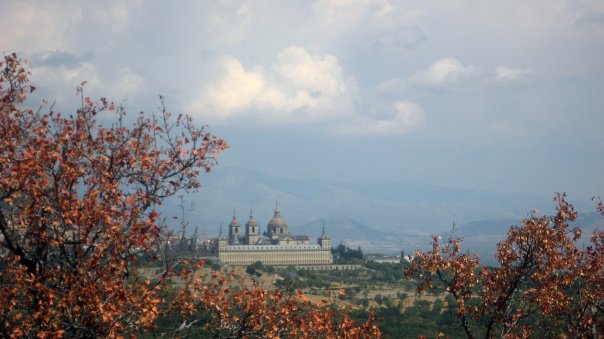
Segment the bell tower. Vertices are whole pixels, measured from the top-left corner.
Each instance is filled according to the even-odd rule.
[[[220,231],[219,236],[217,240],[217,251],[218,253],[223,252],[227,250],[227,244],[228,246],[227,239],[223,236],[222,227],[222,223],[220,226]]]
[[[246,232],[247,244],[250,245],[256,244],[258,240],[259,234],[259,229],[258,225],[253,216],[253,211],[254,210],[250,209],[250,214],[249,219],[246,224]]]
[[[322,249],[327,250],[331,250],[331,241],[327,234],[326,233],[325,229],[325,225],[323,222],[323,227],[321,236],[318,239],[318,244],[320,245]]]
[[[236,212],[234,209],[233,214],[233,218],[230,224],[229,225],[229,244],[236,245],[240,244],[239,243],[240,235],[240,228],[241,226],[239,222],[236,217]]]

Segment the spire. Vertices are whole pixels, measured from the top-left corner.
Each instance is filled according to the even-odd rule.
[[[233,217],[231,223],[229,224],[230,230],[230,232],[232,232],[234,227],[240,227],[240,224],[238,220],[237,219],[236,215],[236,211],[234,208],[233,213]]]
[[[223,236],[223,226],[221,221],[219,231],[219,238],[222,238]]]
[[[192,236],[194,239],[198,239],[198,227],[196,224],[194,232]]]
[[[253,218],[253,208],[250,208],[250,214],[249,219],[252,220]]]
[[[279,207],[278,204],[278,199],[276,202],[276,207],[275,209],[273,218],[281,218],[280,213]]]
[[[329,238],[330,237],[327,235],[325,226],[325,222],[323,221],[322,233],[319,239],[328,240]]]

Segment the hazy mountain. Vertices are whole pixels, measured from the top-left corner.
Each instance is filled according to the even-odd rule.
[[[212,237],[217,234],[220,223],[226,228],[235,209],[240,222],[245,223],[252,207],[256,219],[263,229],[272,216],[277,200],[283,216],[292,230],[314,238],[320,236],[323,220],[330,235],[337,241],[342,241],[356,246],[404,248],[410,250],[418,246],[423,247],[428,243],[430,234],[441,233],[451,229],[452,223],[463,224],[469,238],[480,234],[483,239],[500,237],[509,226],[527,215],[531,209],[540,209],[548,213],[553,210],[552,198],[528,194],[503,194],[491,192],[482,192],[431,185],[392,182],[358,183],[276,177],[241,168],[218,168],[210,174],[202,177],[203,186],[200,192],[188,195],[185,206],[189,223],[200,226],[201,233]],[[169,215],[180,215],[176,200],[172,199],[161,208]],[[474,220],[492,220],[487,223],[483,222],[474,225]]]
[[[307,234],[313,236],[318,236],[322,233],[323,225],[325,224],[326,233],[329,237],[337,242],[342,241],[346,241],[356,239],[379,240],[391,234],[373,229],[368,226],[349,218],[336,216],[329,216],[324,218],[314,220],[304,224],[290,227],[290,232],[298,234]]]
[[[308,234],[312,238],[321,234],[324,223],[327,234],[331,239],[334,246],[340,243],[345,244],[353,248],[360,247],[366,252],[375,252],[400,254],[400,251],[406,248],[417,248],[417,240],[426,240],[426,236],[398,234],[386,232],[373,228],[349,218],[336,216],[329,216],[324,218],[318,219],[299,226],[291,227],[291,232],[299,234]]]

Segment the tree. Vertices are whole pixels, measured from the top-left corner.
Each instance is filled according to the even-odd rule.
[[[341,243],[336,247],[331,249],[331,253],[334,255],[334,260],[338,263],[357,263],[363,260],[364,256],[362,251],[360,247],[356,250],[350,248]]]
[[[557,213],[551,216],[539,216],[534,212],[518,226],[511,227],[506,238],[497,245],[498,268],[481,268],[478,257],[469,253],[462,253],[459,238],[452,236],[443,245],[438,237],[433,237],[432,250],[428,252],[418,252],[406,274],[418,281],[418,290],[433,289],[443,289],[455,298],[457,305],[457,313],[468,337],[473,338],[480,334],[487,338],[527,336],[535,335],[556,336],[563,334],[573,337],[597,337],[604,334],[604,232],[595,230],[590,239],[591,245],[584,248],[577,247],[576,241],[583,235],[580,228],[570,228],[570,224],[578,217],[573,205],[567,202],[565,194],[557,194],[555,198],[557,205]],[[604,209],[600,200],[597,209],[604,216]]]
[[[232,294],[228,287],[227,278],[217,274],[211,286],[202,285],[199,280],[191,281],[191,286],[181,292],[175,304],[181,311],[184,326],[194,328],[199,318],[198,313],[205,314],[208,320],[201,327],[216,337],[233,338],[281,338],[285,337],[302,338],[373,338],[380,337],[381,333],[375,324],[375,315],[370,311],[369,318],[365,323],[358,325],[337,305],[336,294],[330,294],[328,298],[317,304],[312,303],[299,289],[292,294],[282,290],[270,291],[254,286]]]
[[[157,260],[166,225],[165,220],[155,209],[167,198],[180,192],[198,189],[200,171],[209,171],[216,163],[216,156],[228,146],[223,140],[194,125],[191,118],[185,115],[173,115],[165,109],[162,97],[160,112],[149,117],[141,113],[130,127],[126,125],[125,110],[104,98],[97,102],[83,95],[83,84],[77,89],[83,104],[74,114],[67,116],[42,107],[36,111],[23,107],[26,96],[36,88],[28,83],[28,73],[16,54],[10,54],[0,62],[0,337],[114,337],[154,330],[158,318],[187,313],[199,305],[221,305],[225,298],[243,302],[238,307],[261,307],[280,294],[271,291],[243,288],[239,294],[258,293],[263,298],[241,299],[214,283],[204,285],[192,273],[204,263],[179,259],[161,262],[163,270],[156,276],[144,275],[135,267],[137,257],[145,255]],[[370,320],[364,328],[346,320],[334,328],[346,334],[380,333]],[[326,323],[335,324],[333,314],[327,307],[302,310]],[[219,310],[224,326],[233,325],[235,321],[227,307]],[[115,117],[113,124],[102,124],[95,118],[113,113]],[[281,324],[275,319],[265,319],[260,328],[252,328],[260,333],[269,324]],[[174,297],[169,301],[166,293],[172,290]],[[206,321],[205,326],[214,326],[214,322]],[[209,292],[196,295],[197,289]],[[181,281],[189,281],[182,287],[178,287]],[[182,296],[192,297],[183,302]]]
[[[252,264],[248,265],[246,268],[246,273],[260,277],[262,274],[261,270],[264,270],[265,268],[261,261],[257,261]]]
[[[44,113],[21,107],[26,97],[36,87],[28,85],[28,74],[16,54],[4,56],[0,78],[0,200],[2,204],[0,215],[1,244],[7,253],[0,258],[2,267],[0,306],[1,336],[28,334],[78,336],[105,335],[133,331],[151,326],[158,313],[157,282],[141,279],[131,265],[137,255],[148,254],[159,240],[164,224],[155,209],[164,199],[184,190],[197,189],[200,185],[198,178],[200,170],[209,171],[214,164],[218,153],[227,147],[224,141],[194,126],[190,117],[182,115],[174,117],[162,107],[160,115],[147,118],[141,113],[132,127],[126,127],[124,121],[125,111],[102,97],[98,103],[83,97],[82,87],[77,88],[83,99],[81,108],[69,116],[54,112]],[[109,127],[104,127],[94,119],[104,111],[114,111],[118,120]]]

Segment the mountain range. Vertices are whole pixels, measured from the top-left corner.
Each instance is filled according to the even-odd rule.
[[[224,167],[202,177],[202,188],[199,192],[188,194],[185,199],[186,218],[189,224],[198,226],[201,234],[209,237],[218,235],[221,223],[225,232],[234,212],[242,224],[246,222],[251,209],[262,229],[272,216],[277,202],[284,218],[289,224],[291,233],[308,235],[312,238],[319,236],[324,225],[334,244],[341,242],[354,247],[359,246],[365,250],[389,253],[411,252],[417,248],[424,248],[429,244],[431,234],[446,234],[455,224],[469,246],[491,256],[497,242],[503,238],[510,225],[516,224],[533,210],[538,209],[545,213],[552,213],[554,205],[551,198],[527,193],[510,194],[445,187],[435,185],[398,182],[383,182],[363,183],[301,178],[287,178],[269,175],[252,170],[236,167]],[[177,199],[173,199],[166,202],[162,208],[163,214],[180,216]],[[578,209],[593,210],[593,203],[571,200]]]

